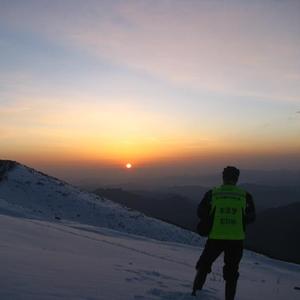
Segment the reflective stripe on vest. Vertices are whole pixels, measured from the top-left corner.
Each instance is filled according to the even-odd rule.
[[[223,185],[220,187],[214,188],[212,192],[212,204],[211,213],[215,212],[214,213],[214,218],[212,228],[209,235],[210,240],[211,239],[242,240],[245,239],[245,235],[243,223],[243,217],[245,213],[246,203],[246,192],[239,188],[233,185]]]

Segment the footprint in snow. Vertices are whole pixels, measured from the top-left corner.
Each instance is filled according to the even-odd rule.
[[[203,290],[198,292],[196,297],[187,292],[173,291],[168,291],[155,288],[150,290],[149,289],[148,294],[149,294],[156,297],[157,299],[164,300],[194,300],[198,299],[213,300],[218,300],[217,296],[212,292],[208,290]]]

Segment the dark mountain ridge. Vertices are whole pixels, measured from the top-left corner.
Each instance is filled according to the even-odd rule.
[[[300,196],[298,199],[299,187],[274,187],[250,184],[243,184],[242,187],[252,193],[257,207],[257,219],[255,223],[248,226],[247,232],[246,247],[247,248],[274,258],[291,262],[300,263],[300,250],[299,246],[300,226]],[[97,189],[96,193],[128,207],[142,212],[149,216],[163,220],[190,230],[195,232],[198,219],[196,213],[198,204],[201,200],[203,195],[209,189],[199,186],[178,186],[157,191],[125,191],[121,188],[115,189]],[[185,195],[193,196],[195,199],[191,199]],[[298,202],[293,203],[296,199]]]
[[[255,223],[251,224],[247,231],[247,237],[246,244],[247,248],[274,258],[294,262],[300,264],[300,208],[300,202],[298,202],[283,206],[266,210],[259,214]]]

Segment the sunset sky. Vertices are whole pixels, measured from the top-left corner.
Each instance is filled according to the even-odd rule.
[[[166,166],[177,166],[177,173],[193,165],[215,168],[223,164],[236,164],[243,168],[300,168],[300,1],[245,1],[189,1],[152,1],[36,0],[0,0],[0,158],[16,160],[44,170],[57,166],[63,174],[63,168],[75,163],[79,166],[96,165],[114,168],[123,167],[130,162],[135,167],[162,168]]]

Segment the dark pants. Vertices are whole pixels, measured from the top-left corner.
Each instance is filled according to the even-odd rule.
[[[213,263],[218,257],[224,251],[224,258],[223,277],[226,282],[225,295],[225,300],[233,300],[235,295],[236,290],[237,282],[239,275],[238,268],[239,270],[239,264],[243,254],[243,240],[218,240],[208,239],[206,243],[205,247],[198,261],[196,266],[197,272],[194,283],[193,290],[194,295],[197,289],[201,290],[205,282],[207,274],[211,272],[211,267]]]

